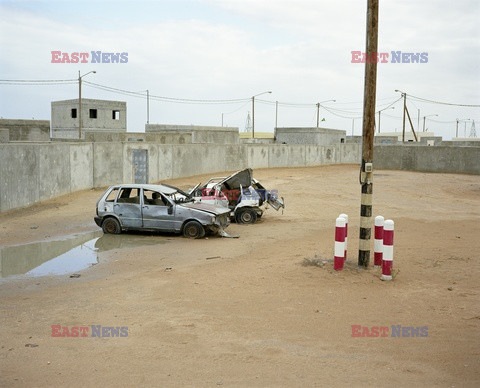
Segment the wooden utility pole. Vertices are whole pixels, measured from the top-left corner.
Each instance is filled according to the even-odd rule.
[[[413,126],[409,113],[408,109],[405,106],[406,113],[408,117],[411,128],[412,131],[414,136],[416,142],[417,141],[418,143],[418,139]]]
[[[82,78],[80,74],[80,71],[78,71],[78,75],[79,93],[79,104],[78,115],[79,113],[78,120],[79,124],[78,129],[78,137],[80,141],[82,137],[82,90]]]
[[[368,267],[370,258],[370,244],[372,223],[373,171],[373,147],[375,127],[376,85],[376,78],[377,62],[368,59],[365,64],[364,97],[363,126],[362,160],[361,165],[361,195],[360,226],[358,266]],[[366,50],[367,58],[376,58],[378,51],[378,0],[368,0],[367,7],[367,19]]]
[[[403,118],[403,125],[402,138],[402,142],[405,142],[405,133],[406,115],[406,93],[403,93],[404,101]]]

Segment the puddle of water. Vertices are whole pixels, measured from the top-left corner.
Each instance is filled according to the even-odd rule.
[[[5,278],[22,275],[31,276],[62,275],[82,270],[98,263],[98,253],[110,250],[149,245],[165,244],[171,239],[156,235],[132,235],[128,234],[116,235],[104,235],[100,230],[70,237],[60,240],[39,242],[21,245],[3,247],[0,251],[0,278]]]
[[[54,258],[49,260],[29,271],[24,274],[31,276],[60,275],[81,270],[98,263],[97,256],[98,248],[95,248],[95,242],[99,239],[97,238],[88,241]]]

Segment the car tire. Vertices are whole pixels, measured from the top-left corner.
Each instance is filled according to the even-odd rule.
[[[102,224],[102,229],[105,234],[120,234],[121,232],[121,226],[119,222],[116,218],[110,217],[104,220]]]
[[[197,239],[201,238],[205,236],[205,230],[204,228],[199,222],[195,221],[189,221],[184,225],[183,229],[183,233],[184,237],[189,238],[193,238]]]
[[[255,210],[250,208],[244,208],[246,209],[241,209],[236,212],[235,217],[236,222],[240,224],[253,224],[256,222],[257,218],[257,214]]]

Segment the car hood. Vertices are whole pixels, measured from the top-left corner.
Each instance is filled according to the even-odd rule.
[[[240,189],[240,186],[245,187],[249,187],[252,183],[253,174],[252,169],[248,168],[243,170],[235,172],[235,173],[225,178],[219,182],[220,185],[224,185],[227,189]]]
[[[213,214],[215,215],[228,214],[231,212],[228,208],[199,202],[188,202],[190,203],[185,203],[177,206],[187,207],[186,208],[198,210]]]

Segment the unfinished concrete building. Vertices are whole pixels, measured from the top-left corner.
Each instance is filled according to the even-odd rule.
[[[54,101],[51,104],[51,117],[52,139],[85,139],[85,133],[94,132],[126,132],[127,128],[126,123],[126,102],[122,101],[118,101],[91,99],[82,99],[81,116],[82,116],[81,131],[79,130],[80,122],[79,99],[74,99],[70,100]]]

